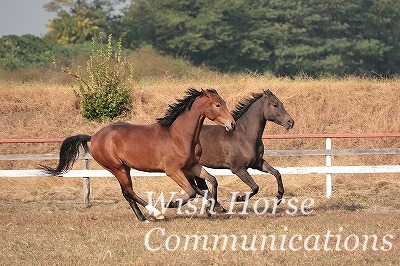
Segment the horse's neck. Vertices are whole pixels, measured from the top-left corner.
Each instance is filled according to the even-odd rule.
[[[243,131],[242,133],[246,135],[246,138],[252,139],[261,138],[267,121],[264,117],[262,105],[262,101],[258,100],[259,101],[254,102],[250,108],[240,117],[236,123],[237,130]]]
[[[185,112],[178,117],[176,119],[170,128],[171,134],[176,141],[180,144],[183,149],[185,146],[190,149],[194,148],[194,146],[200,142],[199,139],[200,132],[206,116],[202,112],[202,107],[197,104],[196,105],[197,101],[195,101],[192,106],[191,109]]]

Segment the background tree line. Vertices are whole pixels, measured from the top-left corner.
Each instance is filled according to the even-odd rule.
[[[135,49],[143,45],[150,45],[161,53],[188,60],[196,65],[203,65],[223,71],[233,72],[246,70],[277,75],[295,75],[301,72],[314,76],[329,74],[342,76],[348,74],[359,75],[372,73],[385,76],[400,73],[400,39],[400,1],[396,0],[294,0],[290,1],[272,0],[136,0],[129,1],[118,0],[52,0],[44,8],[57,14],[49,24],[49,32],[39,40],[30,40],[37,44],[43,42],[43,47],[52,51],[46,54],[57,53],[70,54],[71,45],[79,47],[88,42],[100,32],[107,36],[112,33],[115,38],[122,38],[123,47],[127,49]],[[4,66],[5,57],[10,55],[10,40],[8,35],[0,39],[0,64]]]

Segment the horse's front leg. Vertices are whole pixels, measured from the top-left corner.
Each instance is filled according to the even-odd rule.
[[[196,196],[196,192],[194,188],[192,188],[196,186],[193,178],[188,178],[183,172],[179,171],[178,171],[174,173],[169,173],[168,176],[172,179],[187,193],[188,197],[174,201],[169,202],[166,207],[169,208],[176,208],[180,207],[184,205],[190,200],[195,198]]]
[[[272,174],[276,179],[277,180],[278,192],[277,198],[278,200],[277,204],[280,204],[282,200],[284,193],[284,188],[280,172],[274,168],[262,158],[257,165],[257,170]]]
[[[208,173],[200,164],[196,164],[190,169],[189,170],[188,174],[192,175],[192,176],[201,178],[201,179],[209,181],[211,185],[211,196],[205,183],[206,182],[200,182],[201,189],[196,185],[193,186],[194,190],[195,188],[196,193],[203,197],[204,197],[208,200],[212,200],[211,205],[216,211],[221,212],[227,212],[217,200],[217,195],[218,183],[215,177]]]
[[[252,191],[251,190],[250,194],[246,193],[245,195],[238,195],[236,199],[237,202],[244,202],[247,198],[247,200],[251,198],[253,196],[258,193],[259,189],[259,187],[255,182],[251,175],[248,173],[247,169],[241,168],[237,170],[232,170],[232,172],[236,175],[246,184],[250,187]]]

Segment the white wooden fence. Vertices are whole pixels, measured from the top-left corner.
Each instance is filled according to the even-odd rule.
[[[386,133],[384,134],[308,134],[293,135],[289,134],[285,135],[264,135],[263,139],[282,139],[305,138],[325,138],[326,142],[326,149],[322,150],[266,150],[264,155],[271,156],[326,156],[326,162],[324,166],[296,167],[275,167],[282,175],[303,174],[322,174],[326,175],[326,195],[329,199],[332,195],[332,174],[339,174],[374,173],[400,173],[400,163],[395,165],[345,166],[336,166],[332,165],[332,156],[383,154],[400,154],[400,148],[366,149],[332,149],[332,138],[365,138],[400,137],[400,133]],[[92,159],[89,154],[81,158],[82,162],[83,170],[71,170],[62,176],[67,177],[82,177],[84,181],[84,200],[86,205],[90,205],[89,201],[90,189],[90,182],[89,178],[96,177],[112,177],[111,173],[105,170],[88,170],[88,160]],[[58,160],[59,156],[54,154],[9,154],[5,155],[0,155],[0,160]],[[22,169],[18,170],[4,169],[0,169],[0,177],[26,177],[43,176],[42,171],[35,169]],[[60,142],[64,139],[32,139],[16,140],[9,139],[7,140],[0,140],[0,143],[33,143]],[[215,176],[225,175],[226,176],[233,175],[229,169],[216,169],[206,168],[209,173]],[[131,176],[165,176],[165,173],[151,173],[134,170],[131,170]],[[257,170],[249,169],[250,175],[266,174]]]

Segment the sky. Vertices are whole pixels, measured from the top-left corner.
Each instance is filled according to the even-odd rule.
[[[51,1],[52,0],[0,0],[0,37],[2,36],[11,34],[20,36],[26,34],[32,34],[40,37],[47,33],[46,25],[49,19],[54,18],[56,14],[47,12],[44,10],[43,5]]]

